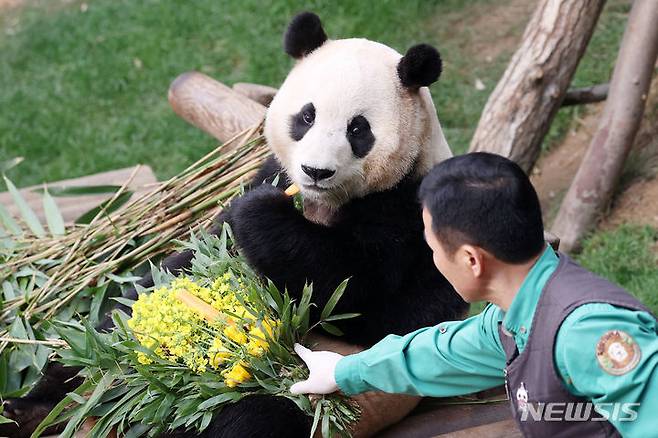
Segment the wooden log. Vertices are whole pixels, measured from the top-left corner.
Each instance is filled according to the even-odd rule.
[[[589,87],[580,88],[568,90],[561,105],[563,107],[583,104],[594,103],[606,100],[609,90],[609,83],[604,84],[600,84]]]
[[[496,153],[514,160],[527,172],[531,169],[539,155],[542,142],[560,105],[592,34],[605,0],[540,0],[536,10],[526,28],[521,45],[512,58],[507,68],[486,104],[470,146],[470,151],[484,151]]]
[[[578,249],[581,239],[596,223],[599,216],[610,200],[641,122],[658,52],[658,2],[649,0],[635,0],[633,4],[611,80],[609,96],[601,116],[598,127],[571,185],[563,201],[553,226],[553,231],[561,237],[563,249],[569,251]]]
[[[187,72],[176,78],[170,86],[168,96],[171,105],[175,112],[185,120],[221,141],[224,142],[246,129],[261,122],[264,117],[266,110],[264,106],[235,91],[223,84],[208,76],[198,72]]]
[[[278,90],[275,88],[259,84],[239,82],[232,86],[233,90],[266,107],[270,104],[275,95]]]

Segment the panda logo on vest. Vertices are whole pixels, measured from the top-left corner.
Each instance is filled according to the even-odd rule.
[[[517,406],[518,410],[522,413],[527,412],[528,408],[528,392],[523,382],[522,381],[520,386],[516,392]]]

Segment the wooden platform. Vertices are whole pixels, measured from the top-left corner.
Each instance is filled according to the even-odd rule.
[[[84,213],[110,198],[113,194],[109,194],[56,197],[55,200],[61,212],[65,222],[69,224]],[[103,185],[123,185],[135,171],[136,166],[127,168],[95,174],[78,178],[49,183],[49,187],[69,187]],[[130,189],[137,193],[147,190],[149,185],[158,182],[150,166],[140,165],[135,174],[132,181],[129,185]],[[20,193],[44,224],[45,218],[43,211],[42,196],[35,190],[42,189],[42,184],[21,189]],[[0,202],[13,216],[18,217],[18,209],[14,203],[11,196],[8,192],[1,192],[0,197]]]
[[[432,398],[425,398],[416,409],[407,417],[378,435],[381,438],[417,438],[440,437],[465,438],[500,438],[509,437],[516,438],[522,436],[512,418],[508,401],[487,401],[505,399],[505,391],[501,387],[487,392],[490,393],[478,400],[468,401],[461,398],[450,398],[446,399]]]

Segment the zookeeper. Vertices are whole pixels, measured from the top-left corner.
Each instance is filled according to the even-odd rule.
[[[626,291],[584,269],[563,253],[556,252],[544,242],[542,217],[538,197],[525,173],[514,162],[493,154],[475,153],[452,158],[437,165],[424,179],[420,191],[427,243],[433,251],[435,264],[467,302],[486,301],[490,303],[480,314],[461,321],[445,322],[401,336],[390,335],[366,351],[345,357],[333,352],[313,352],[298,344],[295,349],[311,370],[309,379],[291,386],[292,393],[329,393],[339,390],[348,395],[374,390],[437,397],[462,395],[505,384],[515,420],[525,436],[595,436],[658,437],[658,322],[648,309]]]

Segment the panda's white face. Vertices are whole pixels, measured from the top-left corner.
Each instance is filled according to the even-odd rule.
[[[335,209],[350,199],[390,188],[420,165],[426,171],[441,158],[446,158],[450,153],[443,137],[427,88],[411,91],[400,84],[396,69],[402,55],[385,45],[363,39],[347,39],[326,42],[296,64],[277,93],[268,110],[265,127],[265,132],[269,145],[293,182],[299,186],[304,197]]]

